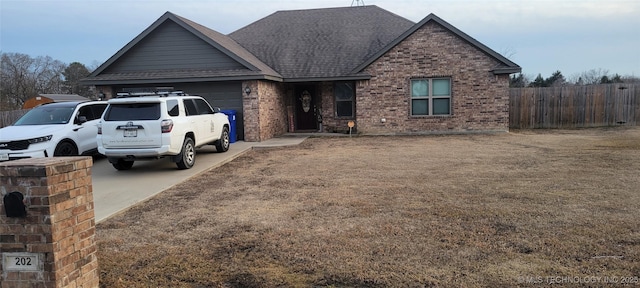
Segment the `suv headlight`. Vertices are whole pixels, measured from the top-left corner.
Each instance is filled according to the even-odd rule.
[[[39,137],[26,140],[30,143],[28,144],[33,144],[45,142],[50,141],[52,139],[52,135],[48,135],[48,136]]]

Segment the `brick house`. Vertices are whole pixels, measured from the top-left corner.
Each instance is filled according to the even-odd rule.
[[[83,84],[94,85],[107,98],[124,91],[132,92],[165,89],[173,89],[203,96],[214,106],[237,111],[238,140],[261,141],[289,132],[346,132],[349,122],[353,122],[359,134],[404,134],[508,131],[508,94],[509,74],[521,72],[520,67],[433,14],[415,23],[376,6],[355,7],[279,11],[227,35],[222,34],[180,16],[167,12],[86,78]]]

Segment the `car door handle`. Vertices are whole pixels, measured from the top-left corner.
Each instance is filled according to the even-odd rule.
[[[74,128],[73,131],[76,132],[80,129],[84,128],[84,126],[79,126],[81,127]]]

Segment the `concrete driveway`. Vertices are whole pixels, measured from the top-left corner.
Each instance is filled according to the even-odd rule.
[[[286,146],[300,144],[308,136],[297,136],[295,137],[283,137],[270,139],[262,142],[249,142],[239,141],[230,145],[230,149],[224,153],[217,153],[214,146],[206,146],[197,150],[196,163],[191,169],[183,170],[178,170],[176,164],[166,159],[147,161],[137,161],[130,170],[124,171],[118,171],[104,158],[94,159],[92,171],[93,191],[96,223],[101,221],[135,204],[145,200],[173,186],[199,174],[224,164],[234,159],[253,148]]]

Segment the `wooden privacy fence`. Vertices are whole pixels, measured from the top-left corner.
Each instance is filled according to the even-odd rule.
[[[573,128],[626,125],[638,125],[640,121],[640,84],[610,84],[578,86],[531,88],[510,88],[510,128],[519,129],[544,128]]]
[[[4,111],[0,111],[0,128],[8,126],[12,124],[19,118],[27,112],[29,111],[27,108],[26,110],[22,110]]]

